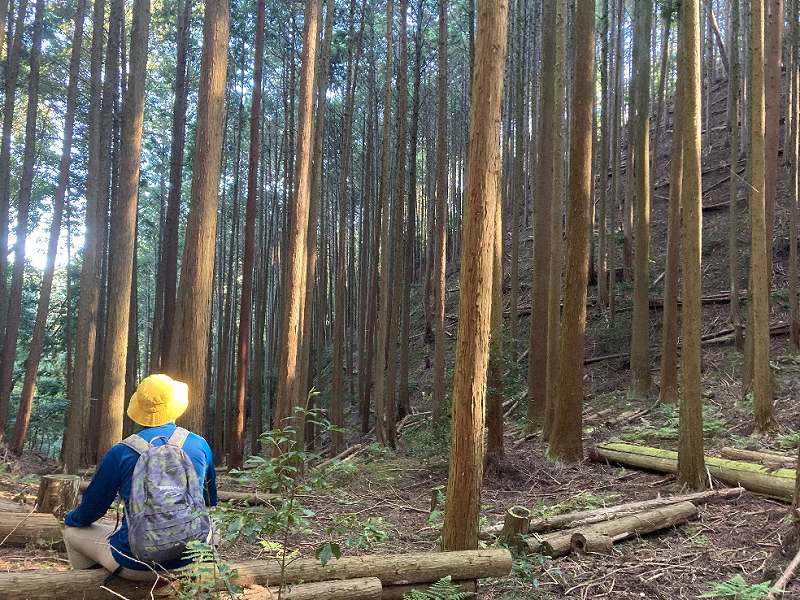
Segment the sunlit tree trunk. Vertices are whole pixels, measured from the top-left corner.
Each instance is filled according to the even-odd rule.
[[[227,66],[230,15],[227,0],[207,0],[205,7],[195,147],[192,166],[191,203],[186,227],[185,240],[170,351],[167,357],[168,372],[188,384],[190,392],[189,407],[180,422],[183,426],[197,432],[204,431],[206,408],[207,365],[209,344],[218,196],[223,135],[224,100]]]
[[[484,443],[484,406],[489,348],[491,301],[491,287],[485,284],[490,281],[493,267],[495,213],[500,201],[500,121],[507,33],[508,0],[484,0],[478,3],[477,29],[467,159],[463,241],[461,263],[459,318],[453,396],[453,410],[446,510],[442,532],[442,547],[445,551],[478,548],[478,538]]]
[[[78,82],[83,36],[86,0],[78,0],[74,18],[74,26],[70,59],[69,77],[66,93],[66,107],[58,181],[53,202],[53,215],[48,243],[47,260],[43,275],[34,329],[25,366],[25,372],[19,410],[16,418],[11,445],[11,450],[20,455],[26,437],[32,409],[37,371],[44,344],[45,330],[55,270],[55,261],[70,175],[71,155],[77,98]]]
[[[31,44],[30,65],[22,170],[17,198],[17,225],[15,234],[14,261],[5,322],[5,331],[0,359],[0,442],[4,439],[5,427],[7,423],[13,382],[13,369],[16,359],[16,352],[22,309],[22,299],[25,259],[35,162],[37,151],[37,131],[40,65],[44,15],[46,0],[37,0],[36,4],[33,35]]]

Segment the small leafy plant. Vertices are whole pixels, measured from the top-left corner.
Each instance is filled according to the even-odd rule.
[[[711,598],[741,600],[760,600],[767,597],[772,590],[771,585],[769,581],[756,584],[748,584],[741,575],[735,575],[726,581],[714,583],[711,590],[698,596],[698,598]]]
[[[215,598],[219,590],[226,590],[231,597],[236,597],[240,589],[231,582],[237,573],[226,563],[220,560],[213,546],[204,542],[190,541],[183,557],[193,562],[179,570],[177,593],[182,600],[190,600],[197,599],[204,600]]]
[[[474,593],[461,591],[452,581],[451,577],[447,576],[436,582],[423,592],[415,589],[404,595],[404,600],[465,600],[474,596]]]

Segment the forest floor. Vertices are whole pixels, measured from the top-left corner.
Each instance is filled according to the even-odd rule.
[[[698,521],[614,545],[613,555],[572,555],[552,560],[536,556],[515,559],[513,576],[482,582],[479,599],[550,598],[695,598],[737,574],[750,584],[761,583],[764,563],[779,545],[789,506],[769,498],[748,493],[735,500],[700,507]],[[447,433],[425,425],[405,430],[395,451],[383,449],[352,433],[347,442],[371,444],[349,467],[335,470],[326,487],[298,500],[312,512],[305,532],[292,535],[287,546],[309,556],[322,541],[336,541],[346,554],[437,551],[441,514],[431,511],[431,492],[447,482]],[[585,461],[574,465],[554,464],[545,458],[546,445],[539,437],[522,441],[524,408],[521,404],[506,422],[506,459],[486,475],[481,522],[498,524],[509,506],[524,505],[540,516],[680,493],[674,477]],[[800,443],[800,413],[795,402],[800,392],[800,356],[789,353],[785,336],[771,338],[777,430],[766,436],[754,436],[752,403],[741,395],[741,356],[731,343],[703,347],[703,376],[706,455],[715,455],[722,446],[781,450],[792,454]],[[678,417],[675,406],[657,406],[658,360],[653,352],[653,394],[647,402],[631,401],[626,392],[630,378],[625,357],[588,364],[585,375],[585,415],[611,408],[611,415],[647,409],[643,415],[611,426],[586,425],[583,445],[587,452],[598,442],[616,439],[668,449],[677,447]],[[704,138],[704,205],[713,207],[728,200],[728,136],[724,126],[726,82],[719,79],[712,88],[711,135]],[[35,455],[25,455],[21,461],[0,455],[0,509],[32,510],[39,474],[54,470],[56,465]],[[626,352],[630,334],[630,283],[620,283],[618,315],[613,322],[590,301],[586,357]],[[708,294],[729,290],[727,258],[728,208],[704,210],[703,291]],[[652,223],[652,279],[663,273],[665,260],[671,109],[656,162]],[[788,184],[782,169],[774,243],[775,261],[771,323],[786,319],[785,277],[788,248],[785,202]],[[0,570],[67,569],[66,554],[50,547],[4,548],[0,545]],[[421,336],[412,336],[413,365],[410,390],[416,410],[425,410],[430,388],[429,358],[433,353]],[[525,392],[527,363],[520,346],[506,353],[507,398],[520,397]],[[240,542],[222,544],[221,555],[227,562],[270,555],[262,545]],[[728,305],[710,304],[703,307],[703,335],[729,328]],[[739,239],[741,279],[746,280],[748,237],[745,189],[741,185]],[[454,336],[457,311],[457,267],[452,265],[448,285],[448,324]],[[521,307],[529,306],[530,259],[525,257],[521,262]],[[658,348],[662,310],[651,310],[652,348]],[[530,256],[530,232],[524,233],[521,257]],[[800,582],[793,583],[785,597],[800,598]],[[422,331],[422,315],[413,315],[413,331]],[[662,284],[652,286],[651,296],[660,296]],[[527,318],[521,318],[519,332],[527,332]],[[222,485],[235,490],[226,478]]]

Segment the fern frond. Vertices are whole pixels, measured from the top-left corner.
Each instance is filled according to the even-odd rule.
[[[474,595],[470,592],[463,592],[452,581],[451,577],[447,576],[432,584],[426,591],[414,590],[404,596],[404,600],[466,600]]]

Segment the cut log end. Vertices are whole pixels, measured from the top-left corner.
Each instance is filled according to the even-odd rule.
[[[514,548],[522,547],[524,543],[522,536],[528,533],[532,512],[524,506],[513,506],[507,510],[503,526],[499,536],[499,541],[509,547]]]
[[[583,533],[579,532],[572,535],[571,542],[571,547],[572,551],[578,554],[594,553],[607,554],[612,554],[614,539],[608,535],[597,533]]]

